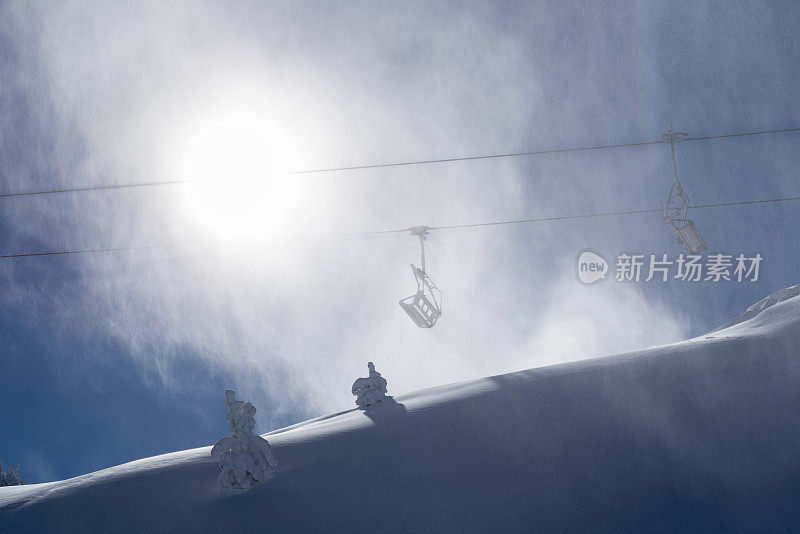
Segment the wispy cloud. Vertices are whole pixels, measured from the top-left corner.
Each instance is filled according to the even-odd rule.
[[[595,289],[570,285],[552,265],[571,255],[573,243],[544,228],[438,232],[429,239],[429,271],[445,292],[445,317],[433,331],[418,331],[401,312],[396,301],[415,290],[407,263],[417,261],[418,243],[410,236],[284,242],[219,235],[186,217],[184,185],[158,189],[68,196],[36,203],[17,244],[35,242],[49,248],[178,244],[182,249],[69,258],[79,278],[65,301],[50,302],[60,327],[76,335],[107,337],[123,345],[148,379],[177,388],[194,386],[180,371],[187,359],[213,373],[227,373],[247,397],[279,414],[330,411],[350,404],[349,386],[371,359],[386,376],[392,394],[458,380],[676,340],[686,331],[667,306],[655,306],[635,289]],[[22,173],[11,174],[10,189],[170,179],[186,131],[234,105],[262,112],[293,150],[293,164],[306,168],[503,151],[569,139],[562,132],[590,126],[593,117],[580,115],[587,103],[566,93],[561,111],[548,108],[538,72],[553,71],[552,59],[506,31],[491,7],[476,3],[455,13],[432,13],[425,4],[360,5],[360,9],[279,5],[195,3],[143,4],[81,2],[40,6],[6,5],[4,32],[14,36],[27,71],[17,73],[16,84],[40,80],[41,118],[53,126],[32,128],[48,171],[35,179]],[[576,209],[614,198],[609,194],[554,196],[558,183],[542,178],[544,168],[519,160],[294,177],[306,183],[316,209],[289,214],[282,224],[287,235],[483,221]],[[264,210],[275,209],[274,199],[264,198]],[[582,173],[581,165],[566,169],[570,176]],[[185,248],[200,242],[216,248]],[[613,166],[594,174],[613,174]]]

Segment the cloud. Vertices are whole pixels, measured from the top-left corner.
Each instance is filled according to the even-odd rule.
[[[139,364],[145,379],[176,389],[195,387],[197,374],[181,375],[185,360],[227,378],[242,396],[269,408],[272,420],[339,409],[351,403],[350,384],[374,360],[395,394],[427,386],[676,340],[685,330],[665,306],[655,306],[639,292],[604,282],[591,289],[566,283],[551,265],[575,243],[548,227],[436,232],[428,242],[429,272],[444,291],[445,318],[432,332],[415,329],[396,304],[415,289],[407,263],[417,262],[418,242],[410,236],[275,241],[265,236],[241,240],[213,232],[185,217],[185,186],[66,197],[35,205],[20,241],[57,249],[164,244],[178,248],[71,258],[78,281],[64,300],[47,303],[69,336],[112,339]],[[171,178],[185,134],[233,107],[258,110],[294,149],[294,165],[310,168],[505,151],[548,139],[549,130],[577,130],[585,100],[568,102],[569,124],[555,124],[555,110],[546,107],[537,69],[546,72],[547,50],[530,53],[528,43],[506,32],[490,6],[473,5],[457,12],[431,13],[424,4],[361,5],[359,9],[310,6],[197,3],[146,4],[62,2],[32,9],[19,3],[5,6],[6,30],[19,42],[23,81],[43,80],[45,106],[37,111],[41,123],[29,134],[57,150],[44,153],[47,180],[37,185],[20,175],[13,186],[21,190],[41,185],[127,183]],[[381,171],[301,176],[317,209],[288,215],[281,228],[287,236],[500,220],[527,214],[571,210],[612,198],[612,194],[556,196],[563,184],[546,178],[548,166],[518,160],[394,168]],[[589,166],[577,164],[566,170],[581,176]],[[592,181],[615,171],[593,168]],[[537,22],[547,31],[547,15]]]
[[[666,304],[647,298],[636,285],[607,280],[596,285],[588,286],[580,283],[572,277],[565,277],[552,287],[542,314],[543,319],[531,336],[530,342],[526,349],[527,358],[522,365],[529,367],[560,363],[588,358],[627,352],[652,346],[682,341],[690,335],[688,318],[682,316]]]

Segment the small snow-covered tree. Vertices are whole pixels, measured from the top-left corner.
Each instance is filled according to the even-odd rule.
[[[369,377],[363,378],[358,378],[354,383],[352,387],[352,394],[356,396],[356,404],[360,407],[375,405],[386,398],[387,388],[387,382],[375,368],[373,362],[368,362]]]
[[[3,468],[2,462],[0,459],[0,486],[22,485],[27,483],[20,475],[20,463],[18,463],[16,467],[8,467],[7,470]]]
[[[277,461],[272,453],[268,441],[257,435],[252,435],[255,424],[254,416],[256,412],[254,405],[236,399],[234,390],[226,390],[226,404],[229,408],[229,412],[226,416],[231,436],[224,437],[215,444],[211,451],[211,455],[218,457],[221,470],[217,480],[224,491],[232,488],[247,489],[252,485],[266,478],[277,466]]]

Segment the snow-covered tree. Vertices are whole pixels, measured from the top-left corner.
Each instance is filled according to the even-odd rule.
[[[369,376],[365,378],[358,378],[354,383],[352,387],[352,394],[356,396],[356,404],[360,407],[370,406],[378,403],[386,398],[387,388],[387,382],[375,368],[373,362],[368,362]]]
[[[224,491],[233,488],[247,489],[252,485],[266,478],[277,466],[277,461],[271,452],[269,444],[265,439],[257,435],[253,435],[256,409],[250,402],[246,403],[235,398],[235,392],[231,390],[226,390],[226,404],[229,408],[229,412],[226,416],[231,436],[224,437],[215,444],[211,451],[212,456],[218,456],[221,471],[217,480]]]
[[[18,463],[16,467],[8,467],[8,470],[3,469],[2,462],[0,460],[0,486],[9,486],[26,484],[25,480],[20,477],[20,464]]]

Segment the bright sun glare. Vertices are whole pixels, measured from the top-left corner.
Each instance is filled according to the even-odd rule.
[[[291,174],[292,154],[285,131],[281,132],[269,119],[251,111],[229,111],[200,121],[178,146],[177,161],[177,179],[189,181],[183,198],[189,215],[206,232],[221,239],[232,240],[275,237],[290,232],[294,213],[309,210],[310,197],[302,186],[302,179]]]

